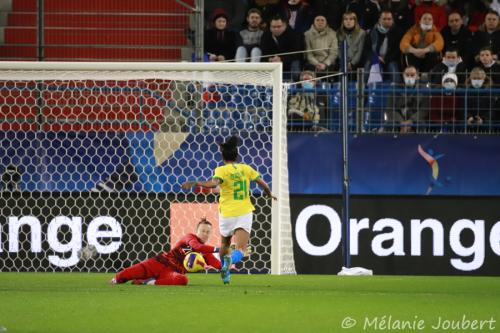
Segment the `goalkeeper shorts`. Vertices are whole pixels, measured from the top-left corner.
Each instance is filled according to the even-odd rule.
[[[251,232],[251,229],[253,217],[253,212],[251,212],[246,214],[238,216],[231,217],[227,217],[219,216],[219,224],[220,234],[225,237],[228,237],[234,235],[234,231],[239,228],[243,229],[249,233]]]

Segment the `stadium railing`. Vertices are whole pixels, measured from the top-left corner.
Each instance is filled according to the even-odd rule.
[[[349,81],[348,92],[349,127],[352,133],[449,133],[500,134],[500,87],[494,86],[481,89],[476,89],[467,84],[459,85],[455,90],[446,90],[440,85],[428,83],[425,74],[417,89],[408,89],[404,85],[384,82],[365,84],[363,70],[356,73],[350,73],[349,78],[358,78]],[[318,79],[313,91],[304,89],[299,85],[292,85],[288,93],[289,97],[299,93],[312,93],[320,110],[320,121],[315,125],[311,121],[289,120],[288,131],[328,131],[339,132],[341,128],[341,87],[339,81],[328,79],[324,80]],[[404,102],[404,98],[410,94],[420,101],[428,99],[418,107],[414,116],[415,120],[410,124],[403,124],[399,120]],[[479,114],[484,118],[481,124],[473,117]]]

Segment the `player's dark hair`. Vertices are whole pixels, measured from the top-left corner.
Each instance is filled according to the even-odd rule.
[[[198,229],[200,225],[204,224],[207,225],[212,226],[212,223],[209,221],[204,217],[205,218],[203,218],[198,222],[196,230],[197,229]]]
[[[233,135],[225,142],[220,144],[221,153],[224,161],[232,162],[237,160],[238,156],[238,150],[237,146],[238,146],[239,139],[238,137]]]

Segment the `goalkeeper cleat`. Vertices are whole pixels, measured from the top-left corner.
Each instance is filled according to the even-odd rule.
[[[226,255],[223,257],[223,261],[224,263],[221,269],[221,277],[224,284],[229,284],[230,282],[230,267],[232,263],[230,255]]]

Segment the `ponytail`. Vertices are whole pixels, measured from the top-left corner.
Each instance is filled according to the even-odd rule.
[[[233,135],[225,142],[220,144],[221,153],[224,160],[225,161],[230,161],[228,162],[236,161],[238,157],[238,151],[237,147],[239,142],[239,140],[238,136]]]

